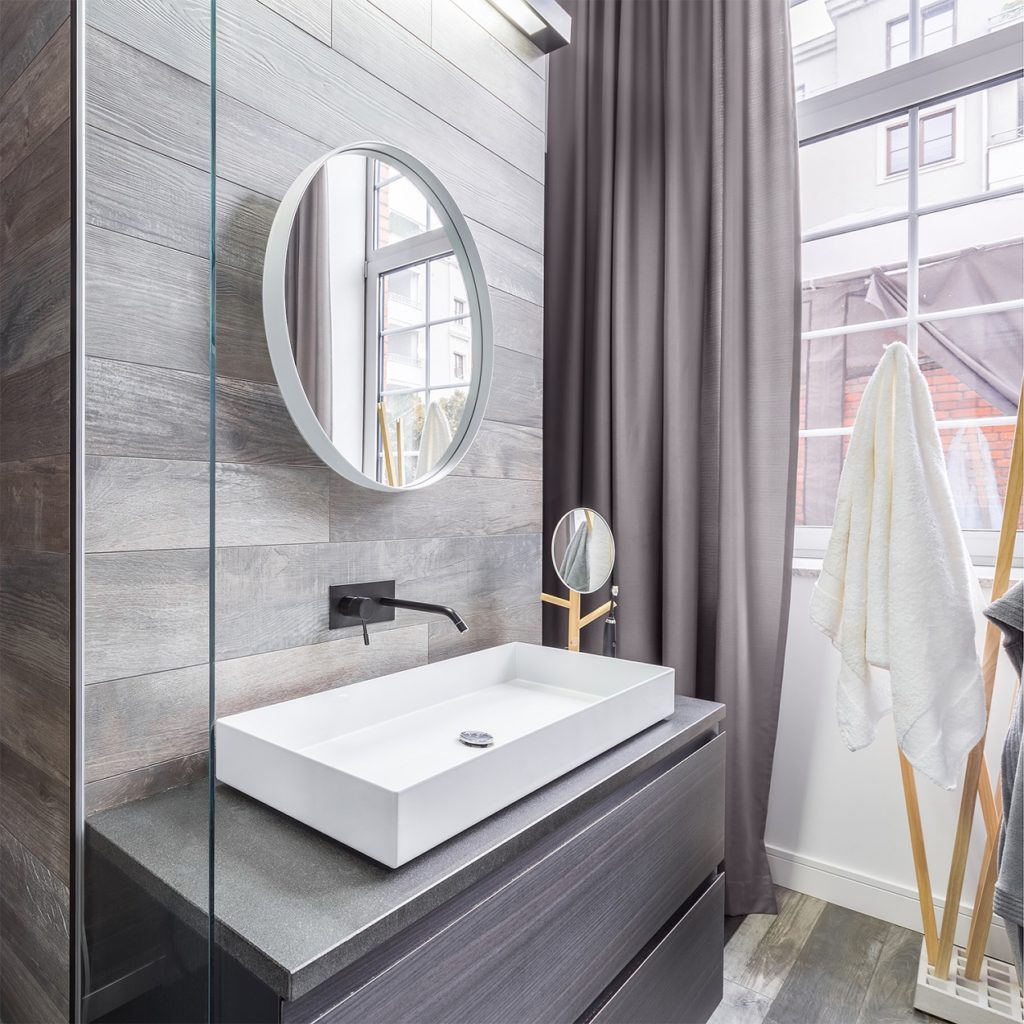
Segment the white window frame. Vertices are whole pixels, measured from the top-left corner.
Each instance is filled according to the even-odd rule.
[[[799,142],[803,146],[860,127],[906,117],[912,139],[909,156],[907,211],[803,235],[804,243],[884,224],[908,221],[908,309],[905,317],[805,332],[802,339],[835,337],[892,327],[905,327],[907,345],[916,358],[920,321],[937,322],[987,312],[1024,309],[1024,300],[934,312],[921,317],[918,305],[918,223],[921,216],[1004,196],[1024,193],[1024,186],[1016,185],[925,206],[918,204],[919,146],[917,142],[918,110],[1020,75],[1024,68],[1024,25],[1017,23],[924,57],[914,58],[920,52],[921,0],[910,0],[910,61],[872,76],[802,100],[796,104]],[[827,548],[832,527],[796,526],[795,531],[794,558],[821,558]],[[963,531],[969,552],[977,565],[993,565],[999,534],[994,531]],[[976,426],[1015,424],[1014,416],[963,421],[943,420],[941,429],[953,429],[968,424]],[[851,427],[800,429],[800,437],[850,435]],[[1018,565],[1022,548],[1022,534],[1018,530],[1015,552]]]
[[[468,380],[454,380],[449,383],[431,384],[430,329],[445,324],[471,322],[471,314],[467,308],[460,314],[437,317],[432,316],[430,294],[430,262],[455,255],[446,230],[443,226],[376,249],[378,202],[373,175],[373,160],[368,163],[366,259],[365,267],[366,289],[365,379],[364,388],[365,404],[364,415],[363,464],[380,481],[382,471],[383,439],[380,434],[376,404],[389,395],[424,393],[425,407],[429,405],[431,392],[469,387]],[[424,269],[424,318],[422,322],[384,330],[383,325],[383,295],[382,278],[391,273],[421,265]],[[422,330],[425,340],[424,387],[382,389],[383,338],[391,334],[411,333]],[[397,173],[391,180],[403,176]]]

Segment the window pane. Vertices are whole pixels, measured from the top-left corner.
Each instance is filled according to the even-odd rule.
[[[425,385],[426,364],[424,330],[417,330],[386,335],[381,338],[382,370],[381,391],[392,391],[396,389],[421,388]]]
[[[921,118],[920,129],[922,137],[921,150],[921,165],[925,166],[955,157],[955,116],[953,110],[947,110]]]
[[[423,324],[426,318],[425,291],[426,264],[420,263],[381,275],[383,298],[383,330],[387,330]]]
[[[403,177],[397,177],[380,186],[377,192],[377,247],[383,247],[427,231],[430,225],[430,209],[425,197],[410,179]]]
[[[940,435],[946,459],[946,465],[957,512],[962,528],[970,530],[1000,530],[1003,504],[1005,500],[1014,428],[1012,424],[1004,426],[969,427],[940,429]],[[1018,523],[1018,529],[1024,528],[1024,515]]]
[[[893,224],[847,233],[803,244],[803,330],[819,330],[884,320],[906,315],[907,223],[902,221]]]
[[[470,328],[470,321],[466,319],[430,327],[430,354],[429,383],[431,387],[452,385],[464,381],[468,384],[471,371],[472,338]]]
[[[936,416],[939,420],[1015,415],[1024,367],[1024,310],[1012,311],[922,323],[918,332],[919,365],[928,381]]]
[[[824,0],[798,0],[790,5],[791,34],[796,85],[804,87],[805,96],[810,96],[877,74],[890,65],[905,62],[907,55],[909,5],[906,0],[878,0],[872,3],[840,4]]]
[[[453,254],[439,259],[432,260],[430,264],[430,313],[432,322],[439,319],[468,314],[467,291],[457,259]]]
[[[922,48],[925,55],[937,52],[955,44],[955,0],[938,0],[938,2],[922,5]]]
[[[905,340],[905,331],[900,328],[824,338],[806,339],[802,342],[802,365],[799,422],[800,429],[852,427],[867,382],[876,367],[886,345]]]
[[[1024,183],[1024,79],[1018,79],[1014,81],[1003,83],[986,91],[984,102],[987,120],[985,187],[990,190]]]
[[[848,436],[832,436],[828,437],[800,437],[798,448],[796,511],[796,526],[831,526],[838,489],[839,478],[848,443]]]
[[[907,209],[908,184],[905,177],[891,180],[886,179],[886,127],[872,125],[801,147],[800,158],[802,231],[806,235],[837,226],[850,225]],[[905,125],[901,137],[896,134],[892,145],[906,149],[908,143]]]
[[[906,63],[909,59],[909,17],[902,17],[888,23],[888,67],[894,67]]]
[[[1024,224],[1024,197],[1014,195],[924,216],[919,220],[920,280],[920,308],[924,313],[1000,302],[1024,297],[1024,245],[1020,237]]]

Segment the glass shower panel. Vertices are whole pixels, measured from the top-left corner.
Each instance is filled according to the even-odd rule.
[[[82,1020],[200,1022],[210,1018],[210,810],[209,801],[211,469],[211,303],[212,0],[149,4],[110,0],[85,0],[80,6],[83,182],[82,196],[84,387],[83,701],[84,847],[80,888],[83,903]]]

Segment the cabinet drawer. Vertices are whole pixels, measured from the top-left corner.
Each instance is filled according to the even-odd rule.
[[[643,778],[525,853],[496,884],[431,931],[418,926],[415,943],[396,938],[394,960],[374,954],[378,968],[369,975],[354,965],[352,977],[361,979],[347,986],[342,975],[326,984],[336,993],[336,1002],[313,992],[320,1022],[340,1024],[485,1024],[553,1024],[577,1020],[721,861],[723,854],[724,736],[718,736],[654,777]],[[303,1008],[295,1003],[284,1019],[302,1019]]]
[[[593,1015],[588,1014],[588,1024],[705,1024],[722,998],[724,942],[724,877],[720,876],[658,943],[630,972],[622,983]]]

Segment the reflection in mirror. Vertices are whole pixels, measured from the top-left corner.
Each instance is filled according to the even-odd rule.
[[[283,296],[288,349],[305,403],[283,382],[272,322],[268,316],[268,340],[284,398],[304,435],[327,462],[352,480],[388,487],[417,486],[440,475],[466,449],[483,410],[473,413],[486,385],[486,292],[476,250],[453,203],[425,186],[426,169],[406,167],[396,158],[361,149],[334,152],[307,178],[288,227]],[[309,408],[331,445],[326,449],[309,435]],[[293,401],[309,407],[296,413]]]
[[[614,564],[615,552],[613,535],[606,521],[594,510],[581,507],[569,511],[561,518],[554,531],[551,547],[552,560],[560,580],[567,588],[583,593],[591,593],[601,588],[609,580]]]

